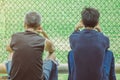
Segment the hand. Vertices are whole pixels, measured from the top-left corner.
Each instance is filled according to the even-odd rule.
[[[101,32],[102,31],[99,25],[99,23],[96,27],[95,25],[95,29],[99,32]]]
[[[42,30],[36,30],[37,34],[38,33],[44,34],[45,32]]]
[[[56,56],[53,52],[52,54],[49,54],[47,58],[53,60],[57,59],[56,58]]]
[[[46,33],[42,28],[42,27],[38,28],[36,31],[37,33],[41,33],[45,38],[49,39],[48,35]]]
[[[78,31],[79,29],[84,27],[83,23],[81,22],[83,21],[79,21],[75,27],[75,31]]]
[[[44,33],[44,31],[42,27],[40,27],[35,31],[39,33]]]

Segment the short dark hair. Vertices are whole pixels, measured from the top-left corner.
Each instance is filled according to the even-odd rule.
[[[38,27],[41,23],[41,17],[39,13],[35,12],[28,12],[25,16],[25,25],[26,23],[27,27],[32,28],[34,28],[34,29]]]
[[[100,13],[98,12],[99,11],[93,8],[85,8],[81,13],[83,23],[85,26],[86,27],[93,27],[93,28],[98,24]]]

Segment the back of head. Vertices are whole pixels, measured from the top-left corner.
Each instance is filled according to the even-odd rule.
[[[25,16],[25,22],[24,22],[27,26],[27,28],[31,28],[36,29],[39,25],[40,27],[41,21],[41,17],[39,13],[35,12],[28,12]]]
[[[83,23],[85,26],[86,27],[93,27],[94,28],[98,23],[100,14],[99,14],[98,10],[97,10],[93,8],[85,8],[82,12],[81,14]]]

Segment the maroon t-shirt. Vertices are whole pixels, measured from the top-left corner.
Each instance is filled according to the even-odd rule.
[[[10,46],[11,46],[11,47],[14,51],[13,57],[12,60],[12,65],[10,73],[10,76],[11,80],[43,80],[43,71],[42,67],[43,63],[42,58],[42,54],[44,50],[44,45],[45,39],[41,36],[40,35],[33,32],[27,31],[23,32],[21,32],[19,33],[13,34]]]

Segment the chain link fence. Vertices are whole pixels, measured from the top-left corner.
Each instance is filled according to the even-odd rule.
[[[105,35],[106,34],[110,39],[110,45],[111,43],[110,51],[111,49],[114,53],[116,61],[118,61],[120,58],[120,15],[120,0],[97,0],[0,0],[0,62],[7,60],[8,53],[5,48],[7,44],[9,44],[10,39],[12,34],[17,32],[24,31],[24,15],[29,11],[35,11],[39,12],[42,16],[42,25],[43,27],[46,31],[55,45],[56,49],[55,53],[56,53],[58,61],[62,63],[66,63],[67,61],[67,56],[69,49],[70,51],[69,42],[69,35],[73,32],[75,24],[81,19],[81,15],[80,14],[83,8],[86,7],[93,7],[97,9],[98,9],[101,14],[100,21],[100,25]]]

